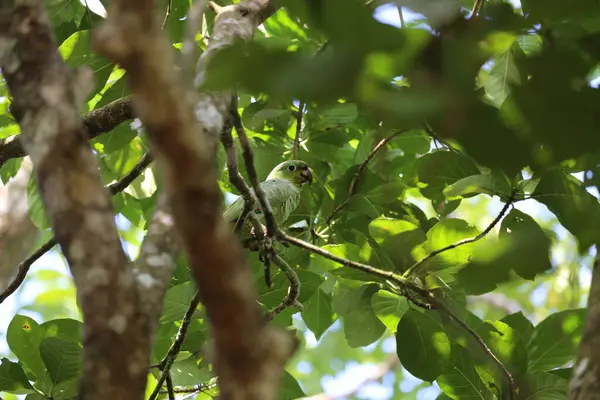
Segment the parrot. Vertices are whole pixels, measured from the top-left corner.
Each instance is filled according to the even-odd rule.
[[[311,170],[306,162],[298,160],[290,160],[281,163],[274,167],[267,177],[265,181],[260,184],[271,207],[276,224],[279,226],[284,223],[292,212],[299,206],[301,190],[307,184],[311,184],[313,180],[313,175]],[[231,204],[226,208],[223,214],[225,220],[235,225],[243,212],[244,206],[244,199],[240,196]],[[246,219],[243,230],[240,234],[242,242],[246,244],[252,239],[252,226],[249,220]],[[255,207],[254,212],[258,217],[261,223],[265,224],[264,217],[261,209],[253,189],[250,190],[255,200]],[[267,285],[270,286],[270,278],[267,270],[265,274]]]

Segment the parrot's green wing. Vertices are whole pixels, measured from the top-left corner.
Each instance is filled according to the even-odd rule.
[[[287,180],[279,178],[274,178],[261,183],[261,187],[265,193],[266,198],[269,202],[272,209],[275,220],[277,224],[282,224],[289,216],[298,205],[300,201],[300,190]],[[244,201],[242,197],[239,197],[226,209],[223,215],[227,221],[234,222],[241,216],[244,206]],[[264,219],[262,215],[258,201],[253,190],[250,191],[255,199],[255,211],[264,225]]]

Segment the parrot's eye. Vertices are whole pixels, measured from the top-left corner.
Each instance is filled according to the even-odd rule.
[[[291,172],[295,171],[296,167],[294,165],[290,165],[289,167],[288,165],[288,170]]]

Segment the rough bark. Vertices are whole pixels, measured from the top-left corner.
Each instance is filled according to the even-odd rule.
[[[33,161],[37,182],[54,232],[73,274],[84,319],[84,372],[80,396],[87,399],[141,399],[144,393],[147,371],[149,346],[146,320],[136,308],[137,301],[133,276],[127,268],[127,259],[122,249],[115,223],[108,190],[103,186],[95,159],[87,141],[87,133],[80,117],[80,106],[92,81],[91,73],[86,70],[71,72],[62,61],[53,38],[49,21],[41,0],[14,0],[0,2],[0,67],[13,98],[13,106],[22,132],[20,138],[24,148]]]
[[[141,246],[140,254],[135,263],[134,273],[143,311],[148,316],[151,326],[150,330],[152,334],[163,309],[163,299],[176,264],[176,259],[181,247],[175,235],[173,217],[171,213],[165,193],[159,195],[153,215],[149,223],[148,229]]]
[[[196,108],[199,122],[193,112],[194,95],[186,91],[172,67],[173,59],[172,49],[164,36],[155,13],[155,3],[149,0],[115,0],[110,3],[107,21],[95,33],[95,47],[127,70],[136,113],[144,125],[164,179],[164,186],[172,212],[175,227],[180,236],[207,311],[215,344],[215,371],[219,378],[222,399],[252,399],[269,400],[275,398],[285,362],[293,350],[293,338],[289,333],[266,324],[257,303],[250,270],[244,261],[243,254],[228,225],[221,217],[221,197],[213,165],[214,150],[229,108],[222,106],[233,97],[230,91],[223,97],[204,96]],[[226,10],[236,16],[237,24],[253,29],[262,18],[265,1],[246,1]],[[235,32],[233,17],[218,18],[212,38],[219,37],[219,29],[230,29]]]
[[[91,139],[110,131],[123,122],[134,118],[131,102],[129,97],[125,97],[114,101],[101,108],[88,112],[82,115],[82,120],[85,127],[87,137]],[[21,142],[20,135],[15,135],[4,140],[0,138],[0,169],[7,160],[25,156],[26,153]],[[19,114],[16,110],[14,114]]]
[[[573,368],[573,374],[570,383],[568,400],[596,400],[600,399],[600,254],[598,254],[593,265],[592,277],[588,300],[587,321],[579,346],[578,356]]]
[[[0,289],[6,287],[10,279],[14,275],[21,260],[27,256],[39,236],[39,231],[31,222],[28,212],[27,189],[32,167],[31,158],[25,157],[17,174],[4,186],[0,188]]]

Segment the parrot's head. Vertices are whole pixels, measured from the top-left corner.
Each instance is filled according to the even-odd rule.
[[[311,184],[313,180],[312,172],[306,162],[298,160],[289,160],[291,161],[286,161],[278,165],[272,170],[267,179],[279,178],[288,180],[300,188],[307,184]]]

